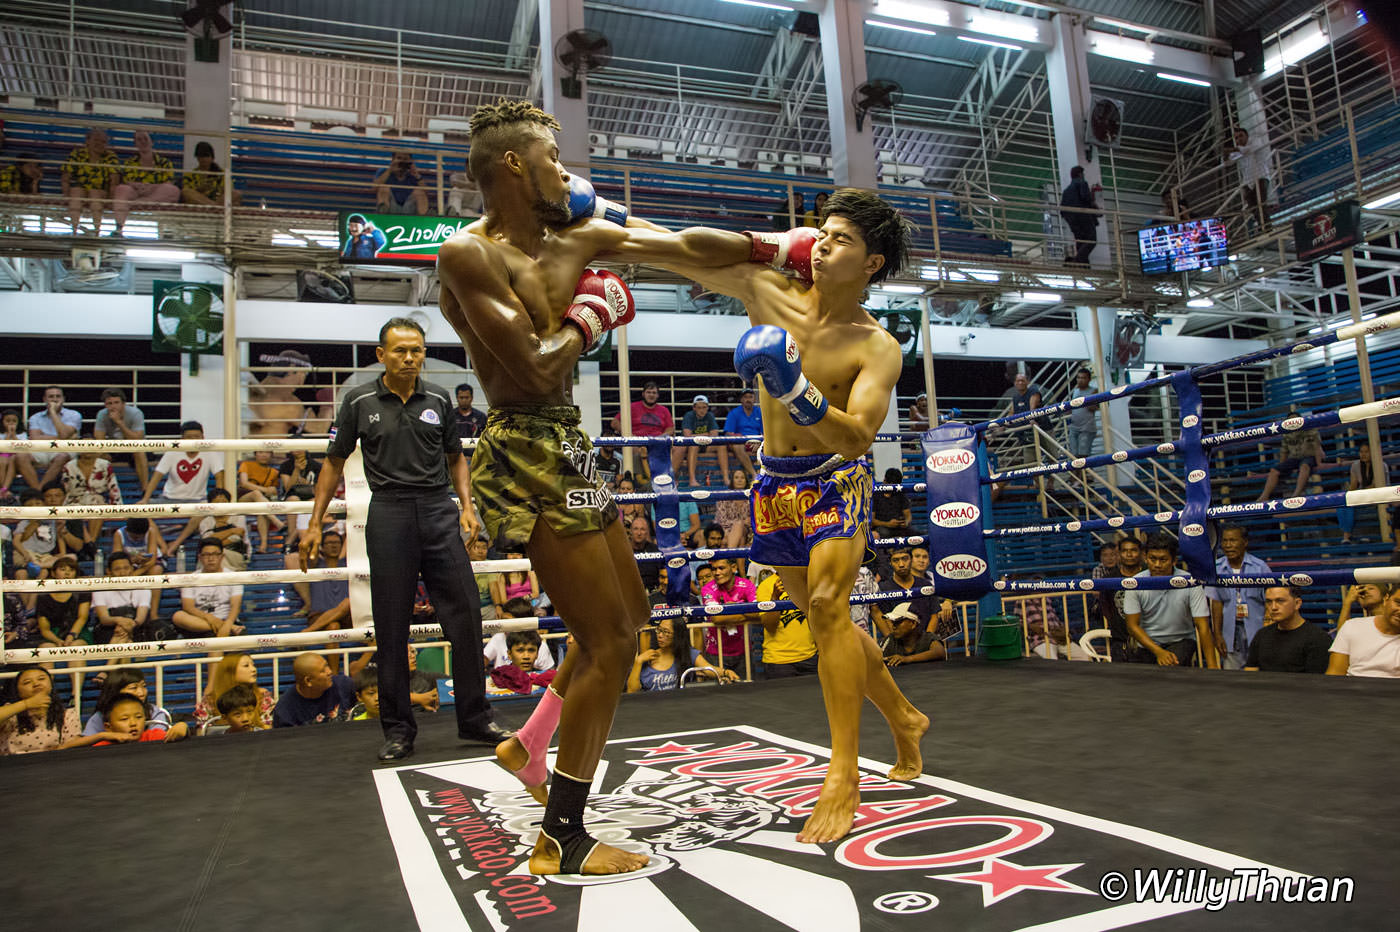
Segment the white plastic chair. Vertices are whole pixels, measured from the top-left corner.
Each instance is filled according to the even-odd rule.
[[[1093,660],[1099,662],[1111,662],[1111,657],[1107,649],[1107,642],[1111,639],[1112,633],[1108,628],[1100,628],[1087,631],[1078,641],[1078,645]],[[1094,645],[1096,640],[1104,642],[1102,650]]]

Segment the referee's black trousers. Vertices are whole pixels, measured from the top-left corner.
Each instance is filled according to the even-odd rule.
[[[492,720],[492,711],[485,698],[481,612],[478,590],[460,532],[459,511],[446,491],[421,492],[376,491],[370,503],[365,534],[371,574],[370,580],[376,642],[381,723],[386,736],[413,740],[417,730],[410,699],[407,647],[418,578],[421,572],[436,618],[450,644],[458,731],[477,731]]]

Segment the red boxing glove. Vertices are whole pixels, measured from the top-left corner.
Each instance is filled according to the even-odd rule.
[[[611,271],[585,270],[577,284],[573,302],[563,315],[564,320],[577,326],[583,334],[586,353],[594,348],[606,332],[631,322],[635,316],[635,300],[623,280]]]
[[[818,237],[818,230],[810,227],[799,227],[785,232],[745,232],[751,240],[751,253],[749,261],[768,264],[774,269],[793,271],[802,282],[812,284],[811,255]]]

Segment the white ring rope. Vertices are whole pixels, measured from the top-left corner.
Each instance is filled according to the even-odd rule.
[[[262,514],[310,514],[314,509],[314,501],[249,501],[245,502],[211,503],[206,502],[116,505],[102,505],[22,506],[0,506],[0,520],[103,518],[134,517],[171,517],[233,515],[255,516]],[[329,503],[328,512],[341,513],[347,510],[344,500],[334,499]]]

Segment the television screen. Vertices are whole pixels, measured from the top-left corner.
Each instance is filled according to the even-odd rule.
[[[1210,218],[1138,230],[1140,261],[1143,274],[1152,275],[1213,268],[1224,265],[1228,260],[1228,248],[1226,228],[1221,218]]]

